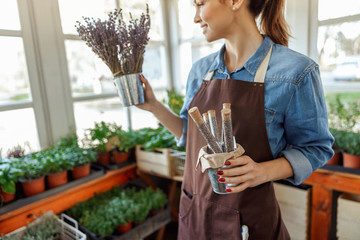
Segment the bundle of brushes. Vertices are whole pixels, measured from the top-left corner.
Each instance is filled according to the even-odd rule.
[[[216,110],[209,110],[208,112],[201,114],[197,107],[194,107],[189,110],[189,114],[195,123],[198,129],[203,136],[207,143],[209,149],[214,153],[231,152],[235,150],[236,145],[234,142],[234,137],[233,135],[230,104],[225,102],[221,111],[222,121],[222,127],[220,132],[218,125],[216,117]],[[219,135],[221,131],[221,136]]]

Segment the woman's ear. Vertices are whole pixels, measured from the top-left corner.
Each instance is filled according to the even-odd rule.
[[[247,1],[248,0],[232,0],[232,9],[234,10],[238,10],[242,7],[244,7]]]

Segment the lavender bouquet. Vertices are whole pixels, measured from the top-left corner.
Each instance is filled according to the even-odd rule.
[[[149,40],[148,34],[150,29],[150,18],[148,5],[146,5],[146,14],[142,13],[139,19],[134,19],[131,13],[129,13],[131,19],[127,25],[123,19],[122,9],[111,12],[108,15],[108,19],[103,21],[101,20],[87,17],[83,17],[85,24],[81,24],[78,20],[75,26],[80,37],[104,63],[108,66],[115,77],[129,74],[142,72],[142,66],[144,58],[145,48]]]

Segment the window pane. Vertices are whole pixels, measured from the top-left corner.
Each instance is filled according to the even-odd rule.
[[[355,22],[350,22],[334,25],[319,27],[318,34],[318,43],[319,63],[323,81],[327,85],[339,86],[347,85],[350,89],[354,87],[353,82],[354,80],[359,81],[360,79],[360,21]]]
[[[114,122],[118,125],[123,127],[124,130],[128,129],[127,113],[126,108],[123,108],[119,97],[114,98],[79,102],[74,102],[74,110],[76,125],[77,132],[79,139],[84,139],[84,130],[88,128],[93,128],[95,123],[103,121],[109,123],[114,123]]]
[[[96,0],[59,0],[59,5],[61,20],[62,28],[64,34],[78,34],[75,27],[76,21],[82,22],[82,17],[90,17],[103,19],[107,19],[107,13],[114,10],[116,7],[116,0],[104,0],[100,1]]]
[[[0,29],[15,30],[19,30],[21,29],[20,25],[17,1],[13,0],[9,1],[0,1]]]
[[[163,20],[162,13],[161,9],[162,7],[159,0],[146,0],[148,1],[140,0],[133,0],[131,1],[121,1],[119,6],[123,9],[125,21],[128,22],[129,17],[128,14],[130,11],[134,18],[138,18],[142,15],[140,14],[146,12],[146,2],[149,6],[149,11],[151,22],[151,26],[149,36],[151,41],[152,40],[164,40],[162,28],[163,30],[162,24]]]
[[[188,75],[193,63],[200,59],[201,58],[206,56],[214,52],[218,51],[221,47],[224,41],[220,40],[213,43],[199,43],[195,44],[190,42],[185,43],[180,45],[180,63],[181,73],[182,87],[185,88],[187,80]]]
[[[110,70],[104,62],[88,47],[84,41],[66,40],[65,42],[68,65],[73,96],[77,96],[90,93],[97,93],[116,92],[113,82],[112,74]]]
[[[165,87],[167,86],[167,82],[165,78],[165,73],[167,65],[166,66],[165,59],[165,51],[164,47],[153,48],[148,46],[145,53],[144,57],[143,72],[144,76],[150,81],[152,87],[155,88]]]
[[[23,146],[28,145],[32,151],[32,152],[40,150],[40,146],[38,137],[37,132],[37,128],[35,122],[34,112],[32,108],[27,109],[13,110],[9,111],[5,111],[0,113],[0,148],[2,151],[2,155],[5,156],[9,150],[18,145]],[[28,154],[30,149],[26,149]]]
[[[0,64],[1,68],[0,73],[0,104],[4,104],[27,100],[31,100],[29,82],[25,58],[23,43],[22,39],[17,37],[0,37]]]
[[[195,12],[195,8],[193,4],[193,0],[178,0],[178,7],[179,15],[178,13],[180,28],[180,35],[181,39],[201,38],[204,39],[204,37],[202,33],[202,31],[199,24],[195,24],[193,20],[194,20]]]
[[[360,12],[360,1],[358,0],[345,0],[341,1],[335,0],[319,0],[318,14],[318,18],[320,21],[323,20],[337,18],[346,16],[351,15],[359,14]]]

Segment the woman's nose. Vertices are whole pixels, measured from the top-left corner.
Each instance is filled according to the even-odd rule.
[[[194,17],[194,23],[200,23],[201,21],[201,20],[198,10],[197,10]]]

